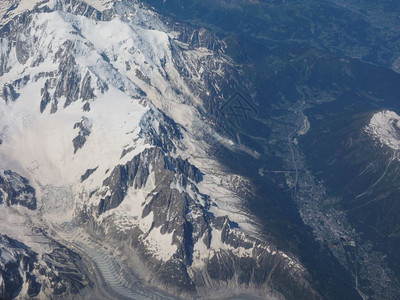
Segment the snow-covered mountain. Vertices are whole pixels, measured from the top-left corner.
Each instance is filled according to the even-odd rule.
[[[395,112],[386,110],[375,113],[372,117],[367,127],[366,125],[365,131],[372,137],[378,140],[381,144],[389,147],[394,150],[400,150],[400,123],[399,125],[400,117]]]
[[[244,204],[246,193],[251,193],[251,185],[245,178],[228,172],[209,154],[215,143],[236,149],[235,141],[219,134],[210,115],[210,103],[222,101],[219,91],[221,82],[239,82],[235,66],[224,54],[224,44],[206,30],[193,28],[171,22],[137,1],[63,0],[36,1],[20,0],[0,3],[0,224],[0,297],[33,297],[44,298],[73,294],[77,297],[158,298],[197,295],[209,297],[217,291],[222,294],[245,293],[273,298],[282,298],[295,291],[313,299],[319,297],[310,283],[309,274],[295,256],[277,249],[273,242],[262,234],[254,217],[249,214]]]

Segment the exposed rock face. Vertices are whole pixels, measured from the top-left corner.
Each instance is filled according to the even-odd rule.
[[[74,148],[74,153],[76,153],[79,149],[83,147],[87,139],[87,138],[90,134],[91,129],[92,125],[91,121],[87,118],[86,117],[82,117],[81,121],[77,123],[74,125],[74,129],[79,129],[78,136],[77,136],[72,140]]]
[[[32,210],[35,210],[37,207],[37,202],[35,194],[35,191],[32,186],[29,185],[29,181],[25,178],[21,176],[14,172],[8,170],[0,173],[0,204],[4,202],[7,206],[16,205],[20,205]]]
[[[179,125],[166,115],[162,113],[158,113],[156,114],[148,114],[143,117],[141,121],[141,130],[140,135],[147,140],[153,145],[159,147],[167,152],[176,152],[176,147],[173,140],[181,140],[183,137],[182,130]]]
[[[54,296],[66,294],[66,292],[76,294],[81,289],[89,284],[86,277],[80,273],[81,269],[78,265],[80,260],[79,256],[66,248],[55,242],[51,241],[53,249],[51,253],[40,256],[39,254],[29,249],[29,247],[22,243],[5,235],[0,235],[0,298],[5,299],[11,299],[23,293],[26,297],[33,298],[42,295]]]
[[[303,293],[305,298],[313,298],[318,297],[316,293],[310,292],[309,279],[300,264],[279,251],[272,246],[268,246],[260,240],[241,233],[236,223],[230,221],[229,217],[215,217],[208,209],[215,204],[207,195],[202,194],[196,186],[203,180],[203,174],[186,160],[169,156],[157,148],[151,148],[136,156],[126,164],[116,167],[104,182],[104,188],[97,213],[101,215],[116,209],[125,201],[134,201],[129,195],[140,189],[148,189],[148,194],[143,203],[132,204],[141,207],[140,219],[148,219],[149,226],[114,231],[118,226],[106,224],[109,239],[126,239],[132,242],[127,246],[138,252],[148,268],[157,273],[156,278],[166,285],[171,285],[171,276],[176,277],[175,285],[181,293],[206,293],[206,289],[229,283],[235,286],[264,288],[272,290],[283,282],[297,293]],[[163,248],[158,249],[148,242],[152,238],[165,241],[165,253],[161,254]],[[112,217],[104,219],[113,222]]]
[[[11,239],[6,236],[0,235],[0,267],[1,265],[0,274],[0,298],[10,299],[16,297],[21,290],[24,283],[28,285],[27,296],[33,297],[38,296],[41,286],[36,280],[36,276],[31,274],[34,268],[34,264],[37,260],[36,254],[31,251],[24,245],[15,240]]]
[[[19,207],[19,211],[28,221],[18,221],[21,229],[31,225],[54,230],[48,251],[26,250],[34,243],[30,241],[19,249],[37,263],[28,268],[37,278],[29,292],[21,287],[22,271],[15,269],[17,258],[13,258],[4,276],[4,296],[12,290],[21,297],[37,294],[66,295],[91,287],[90,280],[102,283],[111,275],[88,273],[83,263],[96,264],[89,259],[84,261],[71,247],[77,247],[84,257],[90,254],[80,237],[90,234],[108,248],[104,253],[120,254],[124,261],[120,274],[140,272],[142,267],[149,272],[140,278],[145,283],[184,297],[209,296],[215,290],[231,287],[251,293],[281,297],[290,289],[290,295],[303,295],[305,299],[319,299],[308,273],[295,256],[278,249],[272,240],[262,236],[245,208],[246,192],[252,188],[245,178],[225,171],[215,158],[209,156],[211,140],[232,145],[236,142],[216,132],[215,124],[223,96],[220,91],[230,86],[242,86],[236,67],[224,55],[222,42],[208,31],[172,24],[138,2],[132,1],[111,2],[63,0],[39,3],[30,10],[17,15],[0,28],[0,87],[5,99],[0,104],[0,110],[13,112],[0,119],[1,139],[0,155],[22,170],[26,170],[25,178],[11,171],[0,174],[0,199],[7,205],[22,206],[37,211],[37,216]],[[134,255],[140,257],[140,264],[134,260]],[[0,161],[0,168],[7,166]]]
[[[44,86],[41,91],[42,101],[41,99],[40,108],[40,112],[43,113],[47,106],[51,101],[51,97],[49,91],[49,86],[51,81],[48,79],[47,79]],[[57,110],[51,110],[55,112]]]
[[[197,168],[180,158],[176,159],[172,157],[164,155],[161,149],[155,148],[147,149],[135,157],[124,166],[117,166],[112,172],[110,176],[102,184],[108,188],[104,191],[104,195],[110,192],[112,196],[107,196],[101,200],[99,207],[99,213],[103,213],[108,210],[118,207],[123,200],[129,187],[136,189],[142,189],[146,184],[151,172],[155,173],[155,185],[161,184],[162,190],[156,192],[166,193],[166,187],[174,183],[174,179],[179,181],[179,182],[185,190],[190,181],[199,182],[201,178],[201,173]],[[160,204],[159,207],[165,207]]]
[[[84,101],[93,100],[95,97],[94,92],[94,88],[92,87],[91,80],[91,76],[89,72],[88,71],[82,81],[82,86],[80,90],[80,97],[78,97]]]
[[[86,171],[81,177],[81,182],[85,181],[85,180],[97,170],[97,166],[96,168],[86,170]]]
[[[14,101],[18,98],[18,94],[15,91],[14,87],[12,85],[8,85],[8,84],[3,87],[2,96],[6,102],[10,101]]]

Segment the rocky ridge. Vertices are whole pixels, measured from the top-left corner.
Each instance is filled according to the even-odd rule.
[[[26,228],[31,222],[66,245],[60,256],[80,262],[78,242],[64,230],[82,229],[96,240],[103,240],[125,259],[127,269],[135,270],[139,263],[132,258],[134,251],[146,272],[136,275],[146,283],[174,294],[209,296],[213,291],[227,288],[248,293],[279,298],[292,298],[299,294],[311,299],[319,297],[313,288],[307,271],[294,256],[278,249],[270,238],[262,236],[246,210],[242,191],[252,190],[245,178],[227,173],[209,153],[211,146],[207,134],[235,149],[235,141],[215,131],[213,116],[218,116],[217,103],[224,98],[219,92],[223,86],[241,86],[235,67],[223,54],[223,43],[206,31],[169,23],[139,2],[117,1],[108,3],[61,0],[40,2],[14,15],[9,11],[0,30],[0,88],[1,92],[0,111],[0,168],[4,171],[0,181],[5,203],[11,203],[24,218],[15,218],[20,228]],[[77,286],[64,279],[54,294],[76,293],[91,288],[86,270],[77,270]],[[18,255],[7,268],[7,274],[16,274],[11,281],[3,280],[3,296],[7,296],[10,283],[20,285],[26,268],[16,270]],[[55,250],[53,246],[39,254],[30,250],[32,241],[28,240],[20,251],[35,261],[50,257]],[[22,297],[47,292],[45,286],[25,281],[36,288],[21,288],[18,295]],[[9,230],[12,239],[18,240],[20,233]],[[16,247],[4,237],[7,249]],[[30,1],[19,1],[17,7]],[[50,285],[58,282],[56,277]]]

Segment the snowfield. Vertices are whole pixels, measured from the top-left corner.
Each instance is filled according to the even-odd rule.
[[[43,1],[15,0],[13,9],[6,13],[11,3],[1,2],[0,7],[0,27],[7,22],[15,21],[13,34],[0,39],[0,171],[10,170],[27,179],[36,192],[38,210],[30,210],[20,205],[13,207],[0,206],[0,221],[2,225],[0,233],[21,241],[41,257],[52,253],[52,248],[34,239],[32,226],[40,227],[46,233],[40,241],[47,241],[47,235],[69,246],[91,262],[102,278],[92,279],[98,286],[104,281],[111,290],[127,298],[138,299],[146,298],[157,299],[162,296],[142,288],[142,282],[131,283],[124,276],[126,269],[137,266],[121,264],[116,254],[137,251],[147,260],[140,263],[156,270],[140,279],[158,285],[158,268],[169,281],[168,267],[184,268],[184,278],[189,282],[200,280],[206,291],[218,286],[218,280],[209,278],[206,269],[212,260],[224,266],[226,258],[237,263],[236,269],[241,269],[240,259],[274,265],[280,264],[291,270],[288,274],[296,280],[306,271],[295,258],[262,241],[257,221],[249,214],[238,192],[246,187],[246,179],[234,174],[227,174],[217,160],[209,155],[207,139],[210,135],[227,147],[236,148],[235,142],[216,133],[207,118],[201,97],[210,86],[205,79],[225,75],[223,69],[230,65],[223,55],[201,46],[196,47],[179,40],[179,34],[173,31],[153,12],[135,1],[130,2],[87,0],[82,9],[79,2],[59,0]],[[25,23],[12,18],[35,7]],[[234,275],[230,286],[240,290],[239,275]],[[5,262],[10,260],[9,252],[1,250],[0,259]],[[96,19],[106,9],[113,13]],[[156,223],[165,218],[164,224]],[[78,230],[87,232],[74,234]]]
[[[384,110],[373,115],[368,126],[364,130],[373,137],[380,141],[380,143],[389,147],[395,150],[400,150],[400,117],[397,113],[388,110]]]

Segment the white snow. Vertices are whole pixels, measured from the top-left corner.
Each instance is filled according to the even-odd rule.
[[[9,262],[14,260],[15,258],[13,254],[10,249],[7,248],[0,245],[0,262],[3,264],[7,264]]]
[[[35,180],[43,185],[68,186],[79,180],[81,175],[88,169],[99,166],[98,171],[104,173],[107,168],[112,167],[119,163],[121,154],[125,145],[133,145],[133,140],[138,134],[138,126],[141,116],[146,112],[146,108],[134,101],[118,90],[113,88],[103,96],[98,97],[91,105],[91,111],[84,114],[92,123],[91,133],[88,138],[84,148],[78,150],[75,156],[72,141],[78,134],[73,128],[74,124],[80,121],[82,116],[81,103],[75,103],[55,114],[41,114],[38,110],[40,98],[39,97],[40,81],[35,84],[29,85],[21,91],[21,95],[17,102],[6,104],[0,101],[0,128],[9,128],[3,136],[3,144],[0,150],[0,157],[3,157],[0,167],[4,169],[18,170],[23,175]],[[143,143],[137,142],[136,146],[138,152],[145,147]],[[92,175],[91,180],[96,177]]]
[[[255,220],[251,220],[249,212],[244,209],[244,204],[241,200],[232,190],[234,190],[233,183],[235,179],[242,180],[239,176],[231,175],[220,172],[216,172],[215,166],[212,172],[213,165],[210,164],[208,168],[202,165],[201,171],[205,171],[205,175],[203,177],[203,181],[198,184],[199,191],[202,193],[210,196],[212,201],[216,205],[212,205],[209,210],[212,213],[217,217],[222,216],[228,216],[231,221],[237,223],[242,230],[253,235],[258,233],[258,229],[256,225]]]
[[[142,117],[149,113],[157,114],[156,108],[161,110],[184,128],[182,146],[174,155],[189,159],[204,175],[203,181],[196,185],[202,195],[209,195],[212,203],[210,211],[215,217],[226,216],[240,227],[235,231],[238,236],[245,238],[244,234],[257,235],[258,230],[254,220],[247,211],[236,192],[245,181],[242,177],[225,173],[218,162],[207,154],[209,145],[204,140],[209,133],[218,142],[227,146],[235,146],[233,142],[214,132],[199,111],[201,100],[176,68],[177,61],[186,66],[191,82],[199,91],[206,88],[203,75],[211,64],[216,68],[215,73],[223,76],[220,58],[211,57],[212,51],[203,48],[193,49],[184,43],[176,41],[174,33],[168,33],[156,14],[135,5],[135,10],[107,22],[93,20],[63,12],[41,13],[35,14],[28,30],[20,34],[31,50],[29,61],[23,65],[18,63],[14,48],[6,61],[11,70],[0,78],[0,88],[26,75],[31,78],[28,84],[15,90],[21,96],[14,102],[0,100],[0,137],[3,142],[0,146],[0,170],[12,170],[29,179],[37,193],[41,221],[60,226],[73,219],[76,213],[84,207],[98,204],[98,194],[89,199],[88,194],[95,190],[108,192],[102,188],[103,181],[115,166],[124,164],[150,146],[139,136]],[[169,260],[177,250],[177,246],[172,244],[173,233],[161,234],[160,228],[152,228],[153,213],[142,219],[143,209],[155,187],[152,173],[145,187],[139,190],[129,189],[123,202],[116,208],[108,211],[98,218],[98,225],[107,223],[113,226],[112,230],[129,233],[130,228],[138,227],[143,233],[143,241],[156,258],[165,261]],[[59,99],[58,111],[51,115],[48,107],[40,114],[41,91],[47,78],[33,79],[39,74],[45,72],[57,72],[59,61],[54,56],[67,40],[73,41],[73,55],[77,64],[77,71],[83,78],[88,72],[92,78],[91,84],[94,89],[95,99],[90,100],[90,111],[82,111],[82,98],[63,109],[64,99]],[[207,248],[201,239],[194,245],[194,267],[201,266],[208,257],[219,251],[231,251],[239,256],[252,256],[254,249],[235,248],[221,242],[221,231],[214,229],[212,233],[211,250]],[[15,237],[32,235],[29,220],[24,209],[5,208],[0,206],[0,223],[9,225],[2,227],[2,232]],[[84,118],[89,125],[90,133],[85,144],[75,154],[72,141],[78,134],[73,125]],[[205,206],[204,199],[190,186],[184,188],[175,181],[170,187],[187,193],[201,205]],[[109,6],[110,0],[85,0],[99,10]],[[93,252],[105,275],[114,264],[100,258]],[[33,7],[35,1],[21,0],[16,13]],[[0,53],[5,54],[12,44],[3,38],[0,42]],[[21,239],[41,253],[45,251],[28,238]],[[81,177],[87,170],[97,168],[95,172],[81,184]],[[110,88],[105,92],[101,92],[98,82],[105,84]],[[37,65],[32,64],[42,55],[45,60]],[[121,158],[122,151],[130,148],[134,149]],[[154,120],[153,125],[158,131],[158,121]],[[147,96],[138,94],[139,87]],[[195,136],[204,128],[203,136]]]
[[[365,131],[373,137],[380,141],[380,143],[389,147],[395,150],[400,150],[400,117],[397,113],[388,110],[384,110],[373,115],[368,126],[366,126]]]
[[[35,6],[38,3],[42,1],[36,0],[2,0],[0,3],[0,26],[5,24],[8,21],[19,14],[27,10],[32,10]],[[17,7],[7,13],[8,9],[13,5]],[[7,16],[4,15],[7,14]]]
[[[41,255],[45,253],[50,253],[52,249],[48,245],[49,240],[44,236],[41,233],[35,232],[34,224],[38,224],[39,222],[27,209],[20,206],[14,207],[5,207],[3,203],[0,207],[0,214],[1,234],[6,235],[11,238],[16,239],[31,248],[35,252]]]
[[[400,57],[396,58],[398,59],[395,59],[392,65],[392,68],[395,72],[400,73]]]
[[[116,1],[117,0],[82,0],[92,6],[94,8],[100,11],[102,11],[111,7],[112,3]]]
[[[99,223],[104,222],[104,220],[111,220],[113,228],[122,231],[129,232],[130,229],[136,226],[142,231],[144,237],[143,241],[147,248],[158,260],[168,261],[177,250],[177,246],[172,244],[172,239],[173,233],[168,234],[166,233],[161,235],[160,228],[152,228],[154,217],[153,212],[142,219],[142,215],[147,199],[152,193],[155,187],[154,182],[154,172],[149,177],[149,178],[144,188],[137,190],[133,188],[128,188],[127,195],[123,202],[116,208],[106,212],[99,219]]]
[[[145,185],[142,189],[136,190],[131,187],[127,190],[126,197],[121,205],[111,210],[106,212],[98,218],[101,223],[103,220],[110,219],[113,221],[113,226],[115,226],[122,231],[131,229],[133,226],[137,226],[146,234],[151,228],[153,221],[153,211],[143,219],[142,216],[143,210],[146,203],[146,199],[152,192],[155,187],[154,182],[154,174],[152,173],[149,178]]]
[[[46,0],[48,1],[40,0],[0,0],[0,26],[4,25],[14,17],[26,11],[29,11],[33,9],[37,6],[42,7],[47,6],[53,9],[57,1],[58,0]],[[111,7],[113,3],[118,0],[82,0],[80,1],[85,2],[90,5],[97,10],[102,11]],[[11,6],[13,9],[10,10]]]
[[[162,234],[160,231],[161,227],[157,228],[153,228],[144,240],[147,245],[149,251],[153,252],[154,256],[160,260],[164,261],[168,261],[177,250],[177,246],[172,243],[173,232],[169,234],[167,233]]]
[[[119,21],[98,23],[94,21],[60,12],[38,14],[34,17],[26,39],[37,52],[33,53],[27,64],[34,61],[41,54],[46,60],[37,66],[28,68],[11,59],[9,63],[12,69],[0,78],[0,86],[29,74],[31,79],[43,72],[57,71],[57,64],[54,59],[54,55],[67,39],[75,41],[74,54],[82,78],[90,71],[96,99],[90,102],[91,110],[87,112],[82,111],[82,102],[79,100],[64,108],[62,98],[57,113],[51,115],[48,108],[41,114],[39,110],[41,98],[41,90],[44,86],[45,78],[30,82],[16,91],[20,94],[16,102],[0,102],[0,137],[3,141],[0,150],[0,169],[10,169],[29,179],[38,192],[39,203],[49,211],[45,214],[54,221],[65,221],[73,216],[73,209],[77,206],[78,194],[84,192],[88,193],[102,185],[106,170],[123,163],[149,146],[139,136],[141,119],[149,110],[146,100],[142,101],[132,99],[137,96],[136,87],[128,78],[122,76],[101,57],[102,49],[96,49],[90,41],[78,35],[72,34],[76,28],[81,28],[82,32],[89,34],[94,41],[99,41],[98,35],[92,33],[107,28],[110,33],[106,38],[112,41],[111,37],[115,34],[118,43],[120,37],[116,33],[124,31],[118,27],[128,28]],[[78,130],[74,128],[74,124],[81,121],[83,116],[90,125],[90,133],[84,146],[74,154],[72,141],[78,134]],[[67,198],[65,191],[53,198],[65,203],[51,203],[46,196],[49,192],[70,190]],[[109,90],[102,95],[95,84],[97,80],[107,82]],[[83,184],[79,185],[81,177],[87,169],[91,169],[98,168]],[[121,159],[122,150],[131,148],[134,149]],[[0,45],[2,50],[8,47],[7,41],[3,40]]]

